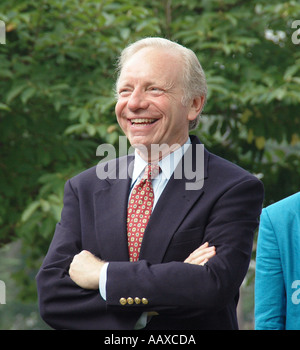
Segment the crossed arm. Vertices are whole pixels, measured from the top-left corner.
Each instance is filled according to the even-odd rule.
[[[102,268],[106,261],[101,260],[88,251],[83,249],[80,253],[75,255],[70,265],[69,273],[70,277],[76,284],[82,288],[87,289],[95,290],[99,288],[99,282],[100,272]],[[211,258],[216,254],[215,246],[209,246],[208,242],[206,242],[189,255],[185,260],[184,263],[187,263],[197,265],[203,265]]]
[[[106,301],[99,296],[99,280],[101,269],[106,263],[92,254],[97,254],[93,222],[93,202],[88,202],[86,206],[80,207],[79,200],[82,196],[83,189],[76,183],[71,186],[70,181],[66,186],[61,222],[57,224],[54,236],[42,266],[36,278],[38,291],[40,312],[43,319],[52,327],[56,329],[119,329],[133,329],[141,312],[186,308],[192,308],[200,315],[212,311],[218,311],[234,299],[248,267],[252,246],[253,231],[257,226],[257,218],[260,213],[263,194],[262,185],[252,178],[241,181],[235,179],[233,183],[218,191],[210,190],[216,184],[207,181],[207,193],[206,204],[197,208],[203,217],[207,217],[206,224],[202,231],[197,220],[191,223],[191,227],[199,228],[199,238],[193,247],[201,244],[200,239],[207,243],[197,249],[188,257],[181,255],[179,260],[173,260],[171,254],[165,263],[149,263],[146,259],[135,264],[129,262],[106,259],[109,264],[106,285]],[[147,305],[136,305],[122,308],[119,302],[121,296],[132,296],[130,295],[145,297],[152,302]],[[81,215],[84,215],[85,221],[93,223],[83,227],[85,235],[81,231]],[[104,250],[103,257],[111,255]],[[209,247],[209,243],[217,248]]]

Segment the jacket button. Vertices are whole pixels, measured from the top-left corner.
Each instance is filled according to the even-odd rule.
[[[148,299],[146,298],[142,298],[142,303],[145,305],[149,304],[148,303]]]
[[[120,298],[119,303],[122,305],[126,305],[127,301],[125,298]]]
[[[141,300],[140,298],[136,297],[135,296],[134,302],[135,300],[135,304],[140,304]]]
[[[129,297],[127,299],[127,303],[130,305],[132,305],[134,302],[133,298]]]

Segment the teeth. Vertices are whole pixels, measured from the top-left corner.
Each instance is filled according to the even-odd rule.
[[[155,121],[155,119],[147,119],[135,118],[137,119],[133,119],[130,121],[134,124],[138,123],[139,124],[149,124]]]

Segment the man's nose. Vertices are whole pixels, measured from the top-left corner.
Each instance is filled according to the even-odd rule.
[[[144,94],[142,91],[134,90],[131,94],[128,101],[127,105],[128,107],[131,111],[135,111],[141,109],[147,109],[149,105],[149,104],[146,99]]]

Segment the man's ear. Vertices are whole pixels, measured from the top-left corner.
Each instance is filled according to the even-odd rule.
[[[195,98],[191,101],[191,103],[190,110],[188,116],[188,120],[192,121],[193,120],[197,117],[202,110],[204,106],[205,100],[204,96],[200,96]]]

